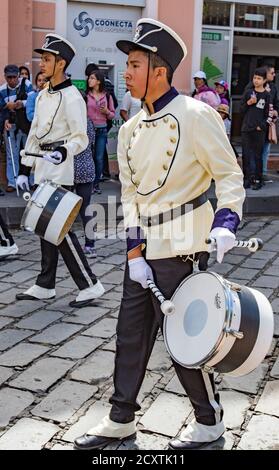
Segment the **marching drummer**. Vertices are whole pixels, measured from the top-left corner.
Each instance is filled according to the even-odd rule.
[[[83,151],[88,145],[86,107],[80,93],[72,84],[70,79],[65,77],[65,71],[75,54],[75,50],[71,43],[57,34],[50,33],[46,35],[46,40],[42,47],[34,51],[41,54],[40,67],[41,71],[49,82],[49,86],[39,93],[37,98],[34,118],[22,156],[23,172],[18,176],[17,184],[21,189],[28,188],[28,175],[32,166],[35,174],[35,184],[39,184],[43,178],[51,181],[69,189],[73,186],[74,174],[74,156]],[[58,259],[58,252],[60,252],[75,282],[80,290],[76,298],[70,305],[76,307],[83,307],[89,305],[93,299],[100,297],[104,292],[104,288],[89,266],[81,247],[75,234],[70,231],[61,244],[57,247],[41,238],[42,269],[34,285],[24,292],[16,295],[17,300],[36,300],[55,298],[55,281]],[[44,158],[34,158],[24,153],[41,153]]]
[[[223,254],[232,248],[235,240],[235,232],[240,221],[244,197],[243,176],[226,135],[221,118],[215,110],[203,103],[179,94],[171,85],[173,73],[186,55],[186,47],[181,38],[167,26],[153,19],[140,19],[137,24],[136,34],[133,41],[118,41],[117,47],[128,56],[127,69],[125,74],[126,84],[133,97],[142,100],[144,109],[122,126],[119,134],[118,157],[122,187],[122,201],[127,232],[127,263],[124,280],[124,289],[117,327],[117,344],[114,377],[114,392],[110,400],[112,406],[109,415],[85,434],[75,440],[75,447],[79,449],[93,449],[103,447],[112,442],[134,436],[136,429],[135,412],[140,409],[137,398],[162,318],[159,303],[147,287],[147,278],[153,279],[166,298],[170,298],[183,279],[192,273],[194,263],[198,262],[201,270],[206,270],[208,255],[205,240],[209,235],[216,239],[218,261],[222,262]],[[193,406],[195,418],[178,439],[172,440],[169,445],[173,449],[197,449],[219,438],[224,432],[223,413],[213,376],[200,369],[186,369],[174,361],[175,370]],[[216,182],[218,204],[215,216],[206,195],[213,177]]]

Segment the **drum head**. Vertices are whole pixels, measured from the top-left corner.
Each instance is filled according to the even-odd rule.
[[[223,336],[223,331],[226,319],[228,302],[226,296],[226,291],[221,279],[213,273],[207,272],[200,272],[191,275],[183,281],[177,289],[172,298],[175,305],[175,314],[165,317],[164,324],[164,336],[166,345],[169,352],[175,361],[186,367],[198,367],[206,362],[214,352],[219,344]]]

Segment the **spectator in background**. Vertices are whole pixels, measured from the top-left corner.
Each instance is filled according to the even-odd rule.
[[[93,188],[93,184],[95,177],[95,165],[94,165],[92,149],[94,148],[95,138],[95,129],[92,121],[87,116],[87,134],[89,142],[87,148],[82,152],[74,157],[74,186],[77,194],[83,198],[80,214],[83,224],[85,235],[85,245],[83,249],[84,254],[89,258],[96,258],[97,254],[95,248],[95,227],[92,226],[92,216],[86,215],[86,211],[91,201],[91,196]],[[87,97],[85,93],[81,93],[83,97],[87,105]]]
[[[4,135],[6,151],[7,165],[6,173],[8,184],[5,192],[13,192],[16,188],[15,179],[18,175],[19,169],[19,158],[20,144],[22,141],[24,146],[25,144],[27,136],[22,130],[17,127],[16,123],[17,119],[16,112],[26,106],[26,99],[18,99],[18,98],[22,90],[27,97],[33,92],[32,83],[27,79],[19,77],[19,68],[13,64],[5,65],[4,74],[6,82],[0,88],[0,109],[3,113],[4,123]],[[9,132],[12,151],[12,155],[11,152],[7,132]],[[13,162],[14,159],[15,171],[16,175],[14,175]]]
[[[225,104],[220,104],[217,109],[217,111],[221,116],[223,120],[226,131],[226,133],[230,141],[231,127],[231,122],[230,117],[229,106]]]
[[[124,96],[122,102],[120,111],[120,115],[125,122],[129,120],[130,118],[134,116],[141,110],[142,104],[140,99],[135,98],[131,96],[131,92],[127,91]]]
[[[265,89],[270,95],[270,109],[271,117],[275,122],[278,117],[279,109],[278,91],[274,82],[276,74],[274,66],[270,65],[266,65],[267,75],[267,81]],[[270,154],[271,144],[268,139],[268,132],[267,132],[262,155],[263,161],[263,183],[273,182],[268,175],[268,159]]]
[[[36,91],[35,91],[28,96],[26,103],[26,114],[29,121],[32,122],[34,115],[35,107],[35,103],[38,95],[41,90],[43,90],[46,84],[46,80],[44,76],[41,72],[38,72],[35,78],[35,83]]]
[[[253,80],[253,88],[246,91],[243,96],[241,101],[240,110],[244,114],[241,131],[242,133],[242,144],[243,150],[242,155],[244,179],[244,187],[247,188],[251,187],[256,190],[260,189],[263,183],[262,178],[263,167],[262,154],[268,126],[270,93],[265,90],[266,76],[266,69],[262,67],[255,70]]]
[[[275,68],[272,64],[268,64],[263,66],[266,70],[266,80],[265,87],[266,91],[270,94],[270,117],[275,120],[278,116],[279,110],[279,102],[278,91],[276,86],[274,82],[276,74]],[[268,170],[268,158],[270,154],[271,145],[268,139],[268,128],[266,133],[265,140],[262,157],[263,163],[263,183],[273,182],[267,174]],[[249,90],[253,89],[253,81],[250,81],[246,87],[244,93]]]
[[[86,92],[87,96],[87,107],[88,115],[95,127],[95,146],[94,159],[96,171],[96,174],[94,182],[94,192],[101,195],[101,190],[99,185],[104,165],[104,155],[107,142],[107,120],[112,120],[115,115],[115,111],[112,96],[105,91],[105,81],[103,73],[99,70],[97,70],[89,76],[87,82],[87,88]]]
[[[31,80],[30,77],[30,72],[28,68],[25,66],[23,65],[19,67],[19,74],[21,78],[24,78],[30,81]]]
[[[229,88],[228,83],[224,80],[220,80],[219,82],[215,82],[215,90],[217,94],[218,94],[221,100],[221,104],[224,104],[228,106],[230,105],[230,99]]]
[[[218,108],[219,104],[221,104],[221,100],[218,94],[213,89],[208,86],[206,74],[202,71],[197,71],[194,76],[195,90],[192,95],[193,98],[197,100],[201,101],[216,109]]]
[[[105,90],[108,94],[112,96],[115,111],[117,109],[118,105],[118,101],[115,94],[114,86],[110,79],[109,79],[107,75],[105,75]],[[104,163],[102,177],[101,175],[100,181],[104,181],[110,179],[111,177],[109,167],[109,161],[107,149],[107,145],[104,154]],[[88,78],[95,70],[100,70],[100,69],[98,65],[94,63],[89,63],[91,64],[88,64],[85,70],[85,76],[86,74]],[[112,126],[112,122],[110,121],[106,124],[108,124],[108,133]]]

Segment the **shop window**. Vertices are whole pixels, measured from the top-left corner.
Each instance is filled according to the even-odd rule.
[[[263,6],[258,5],[236,4],[235,10],[235,26],[238,27],[248,28],[263,29],[273,29],[273,15],[274,11],[273,7]]]
[[[227,3],[223,3],[216,1],[211,1],[207,0],[209,1],[204,1],[203,16],[203,25],[222,26],[230,26],[230,18],[231,4]]]

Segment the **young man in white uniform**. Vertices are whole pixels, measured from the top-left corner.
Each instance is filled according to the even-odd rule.
[[[70,63],[75,54],[75,50],[69,42],[60,36],[51,33],[46,36],[46,40],[42,48],[34,51],[41,54],[40,68],[42,72],[49,81],[49,86],[40,92],[37,98],[34,117],[25,149],[22,153],[22,164],[25,165],[24,172],[18,178],[17,183],[20,188],[28,187],[28,174],[30,167],[34,168],[36,185],[44,178],[69,189],[73,186],[74,176],[74,156],[82,152],[88,146],[87,129],[87,115],[85,103],[80,93],[65,76],[65,70]],[[75,234],[70,231],[61,244],[57,247],[41,238],[42,269],[35,284],[26,291],[16,296],[17,300],[28,300],[47,299],[55,297],[55,281],[58,258],[59,251],[80,291],[75,301],[69,304],[75,307],[83,307],[89,305],[92,300],[101,296],[104,292],[104,288],[93,273],[90,268]],[[24,153],[41,153],[44,158],[35,158]]]
[[[128,234],[127,245],[127,264],[124,281],[124,289],[117,327],[117,344],[114,377],[115,390],[110,400],[112,407],[109,415],[85,434],[74,441],[77,449],[92,449],[102,447],[114,441],[133,436],[136,431],[135,412],[141,409],[136,400],[144,378],[146,369],[163,315],[158,301],[148,288],[147,279],[152,277],[166,298],[170,298],[182,280],[191,274],[193,269],[193,259],[198,260],[201,271],[207,268],[208,250],[205,240],[209,235],[217,241],[217,258],[220,263],[225,252],[234,246],[235,232],[242,215],[242,204],[244,199],[243,176],[227,138],[221,118],[215,110],[205,104],[179,94],[171,85],[173,72],[186,55],[186,46],[178,35],[168,27],[154,19],[141,19],[138,24],[134,41],[119,41],[116,46],[129,56],[126,74],[126,84],[132,95],[144,102],[142,111],[122,126],[119,135],[118,157],[122,187],[122,199],[125,223]],[[213,376],[200,369],[187,369],[173,361],[179,379],[193,405],[195,417],[178,439],[172,440],[169,445],[172,449],[198,449],[219,438],[224,433],[223,413]],[[206,195],[212,178],[215,178],[218,203],[215,215]]]

